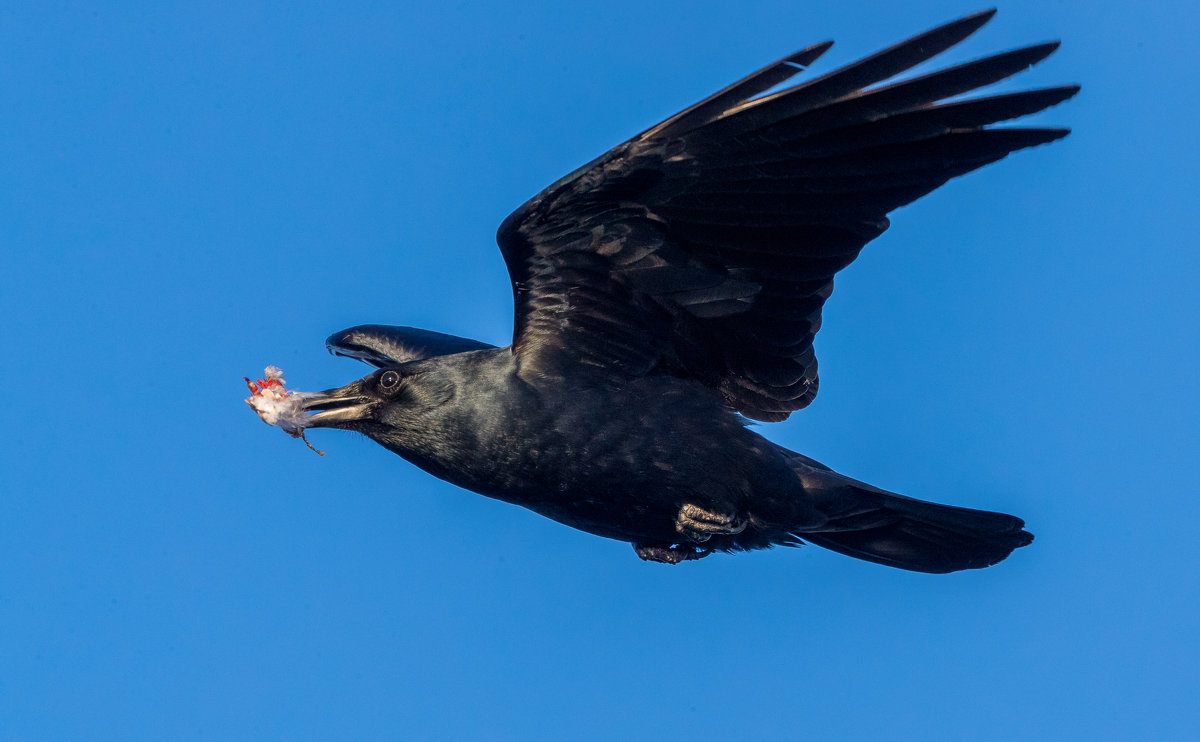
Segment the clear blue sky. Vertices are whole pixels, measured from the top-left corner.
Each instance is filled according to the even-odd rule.
[[[324,459],[261,423],[242,405],[242,377],[275,362],[300,389],[341,385],[367,369],[323,350],[326,334],[364,321],[422,326],[504,344],[510,328],[510,288],[492,236],[501,218],[542,187],[611,146],[766,62],[825,37],[838,40],[821,71],[981,7],[961,2],[623,2],[385,3],[226,4],[5,2],[0,14],[0,379],[6,392],[0,450],[0,740],[542,740],[587,739],[1191,740],[1200,735],[1200,564],[1198,482],[1197,120],[1195,65],[1200,9],[1195,2],[1005,2],[991,25],[943,58],[950,63],[1052,37],[1065,41],[1060,53],[1019,79],[1022,86],[1083,83],[1079,98],[1036,119],[1076,129],[1066,141],[1008,158],[894,214],[893,228],[840,277],[817,343],[823,386],[814,406],[763,432],[848,474],[912,496],[1021,514],[1038,540],[993,569],[937,577],[895,571],[810,548],[721,557],[673,568],[639,562],[628,545],[599,539],[437,481],[357,435],[315,432]]]

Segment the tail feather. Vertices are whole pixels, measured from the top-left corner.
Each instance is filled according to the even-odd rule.
[[[802,480],[807,494],[816,500],[818,509],[828,516],[828,521],[818,528],[794,533],[797,538],[842,554],[902,569],[931,573],[942,573],[987,567],[1002,561],[1013,551],[1032,542],[1034,536],[1025,530],[1022,519],[1006,514],[937,504],[890,493],[836,473],[804,457],[793,455],[793,467]]]

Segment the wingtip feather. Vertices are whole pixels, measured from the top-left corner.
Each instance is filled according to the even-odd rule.
[[[1036,44],[1023,48],[1031,53],[1035,52],[1041,56],[1037,56],[1037,60],[1030,64],[1035,64],[1043,60],[1058,50],[1061,46],[1061,40],[1051,40],[1040,44]]]
[[[968,15],[967,18],[978,17],[983,17],[983,24],[989,21],[998,13],[998,7],[991,7]]]
[[[956,44],[978,31],[996,15],[997,9],[993,7],[963,17],[936,27],[914,38],[920,38],[934,35],[951,34],[959,38],[950,45]]]
[[[804,67],[808,67],[831,48],[834,44],[834,40],[827,40],[822,42],[812,45],[793,54],[780,61]]]

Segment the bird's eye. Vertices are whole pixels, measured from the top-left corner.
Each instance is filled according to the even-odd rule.
[[[379,380],[379,386],[382,391],[390,391],[396,387],[400,382],[401,377],[399,373],[393,370],[389,370],[382,374]]]

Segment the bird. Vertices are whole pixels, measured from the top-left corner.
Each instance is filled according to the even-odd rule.
[[[955,178],[1021,150],[1063,138],[1066,128],[993,126],[1041,111],[1075,96],[1077,84],[968,97],[1043,60],[1060,44],[1040,43],[906,78],[903,73],[960,43],[994,17],[994,8],[957,19],[833,71],[792,83],[832,46],[828,40],[786,56],[640,133],[550,185],[503,220],[496,237],[514,292],[512,343],[505,347],[408,326],[364,324],[331,335],[328,351],[373,365],[374,372],[347,385],[303,397],[304,427],[355,430],[436,477],[468,490],[524,508],[590,534],[632,544],[638,558],[675,565],[716,554],[809,544],[878,564],[917,572],[942,573],[993,566],[1034,539],[1017,516],[913,499],[855,480],[760,435],[757,422],[780,422],[812,402],[819,387],[813,344],[835,275],[890,226],[887,214]]]

